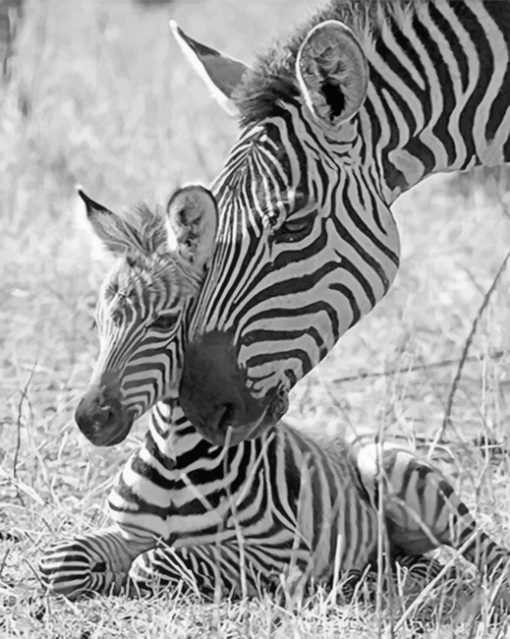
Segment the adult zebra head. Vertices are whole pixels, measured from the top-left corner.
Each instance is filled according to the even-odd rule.
[[[212,190],[220,216],[215,250],[190,323],[180,395],[181,404],[191,422],[211,443],[222,444],[228,431],[232,444],[255,435],[285,412],[289,389],[326,355],[340,336],[383,297],[397,271],[399,248],[398,233],[384,196],[378,164],[368,162],[367,131],[374,122],[362,108],[366,100],[369,75],[367,59],[359,41],[350,29],[324,11],[305,31],[301,30],[283,51],[266,55],[254,70],[188,37],[174,24],[174,31],[182,48],[227,110],[238,112],[243,130]]]
[[[190,187],[179,190],[169,201],[166,216],[143,205],[121,215],[112,212],[78,191],[85,204],[90,226],[103,245],[116,259],[101,288],[97,304],[96,319],[100,337],[100,350],[89,387],[76,409],[75,416],[78,427],[91,442],[97,445],[115,445],[126,437],[134,421],[160,400],[170,396],[177,387],[182,365],[182,320],[203,279],[204,266],[216,229],[216,208],[213,200],[204,188]]]

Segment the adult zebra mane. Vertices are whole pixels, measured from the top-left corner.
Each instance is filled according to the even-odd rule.
[[[398,20],[408,11],[430,0],[331,0],[327,6],[313,15],[309,20],[296,29],[285,42],[274,46],[259,56],[252,70],[248,73],[244,82],[233,97],[240,112],[240,121],[243,126],[277,114],[279,102],[295,99],[300,95],[295,75],[295,64],[299,48],[310,29],[326,20],[340,20],[352,29],[360,39],[362,43],[372,37],[376,37],[381,25],[392,19]]]

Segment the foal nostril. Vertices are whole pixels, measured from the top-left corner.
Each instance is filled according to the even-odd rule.
[[[113,426],[118,422],[121,410],[121,405],[110,393],[108,399],[94,390],[85,395],[80,402],[75,412],[75,419],[78,426],[83,433],[88,436],[101,429]]]
[[[130,431],[133,421],[133,414],[123,406],[119,380],[112,378],[103,380],[91,386],[78,404],[75,413],[75,420],[80,431],[94,444],[100,446],[106,445],[110,446],[122,442]]]

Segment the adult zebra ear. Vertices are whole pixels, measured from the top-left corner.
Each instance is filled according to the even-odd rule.
[[[316,25],[307,35],[298,52],[296,64],[296,74],[300,90],[307,106],[318,121],[328,128],[335,128],[348,120],[358,112],[366,96],[369,76],[368,65],[365,55],[357,38],[351,30],[340,21],[329,20]]]
[[[214,249],[218,218],[216,202],[211,192],[207,189],[199,185],[190,185],[176,190],[170,199],[167,206],[168,222],[168,243],[171,250],[175,250],[184,261],[199,275],[203,275],[205,269],[209,264]]]
[[[241,83],[246,72],[249,71],[249,67],[243,63],[201,43],[192,39],[182,31],[175,21],[171,20],[170,26],[179,46],[194,68],[202,78],[222,108],[232,115],[237,115],[237,108],[232,98],[234,92]]]
[[[100,241],[102,245],[108,252],[117,257],[125,255],[129,250],[133,248],[133,244],[130,240],[130,231],[129,226],[123,218],[111,211],[101,204],[93,200],[79,187],[77,187],[77,194],[81,199],[85,206],[87,219],[94,234]]]

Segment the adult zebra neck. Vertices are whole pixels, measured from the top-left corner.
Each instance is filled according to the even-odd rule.
[[[395,15],[386,21],[366,49],[370,70],[370,80],[366,100],[359,114],[363,140],[371,149],[375,161],[380,166],[385,188],[385,200],[390,204],[402,193],[432,173],[467,169],[477,166],[496,166],[510,161],[510,2],[506,0],[490,0],[483,2],[433,1],[417,5],[417,9],[404,14],[398,19]]]

